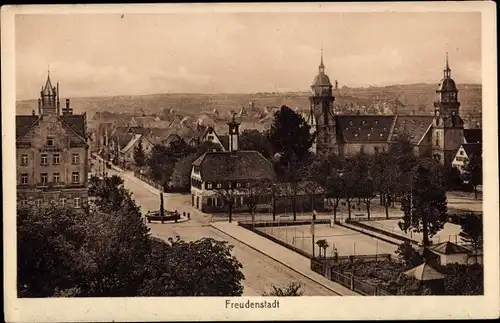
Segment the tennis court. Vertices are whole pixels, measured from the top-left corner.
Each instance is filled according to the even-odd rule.
[[[327,256],[333,256],[334,247],[336,248],[339,256],[361,255],[394,254],[397,248],[396,246],[358,232],[336,225],[332,227],[328,224],[315,224],[315,234],[314,238],[315,242],[321,239],[325,239],[328,243]],[[313,242],[311,232],[311,225],[299,225],[295,226],[263,227],[257,229],[310,254],[311,254]],[[314,242],[316,256],[320,252],[318,247]]]
[[[398,223],[402,220],[381,220],[379,221],[364,221],[363,224],[389,232],[415,240],[421,242],[423,238],[422,233],[411,232],[405,233],[399,228]],[[448,241],[459,244],[463,243],[459,234],[461,231],[461,226],[455,224],[449,223],[445,223],[444,228],[434,236],[431,239],[434,244],[440,243],[441,242]]]

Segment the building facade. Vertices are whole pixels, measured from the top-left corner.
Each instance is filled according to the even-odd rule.
[[[458,94],[458,90],[454,81],[451,77],[451,71],[447,58],[443,77],[436,91],[436,100],[434,104],[434,115],[341,115],[336,112],[333,105],[335,98],[332,91],[333,87],[326,73],[322,54],[318,72],[311,86],[310,108],[307,120],[316,134],[315,142],[312,148],[318,155],[338,154],[344,156],[348,156],[363,152],[371,154],[387,150],[390,144],[396,141],[399,135],[406,134],[414,146],[415,154],[424,157],[433,157],[439,160],[442,164],[450,165],[459,147],[464,141],[464,123],[460,116]]]
[[[274,181],[276,178],[272,163],[257,151],[243,151],[238,149],[239,135],[239,124],[233,116],[233,120],[228,123],[229,129],[229,145],[227,151],[214,151],[205,153],[193,162],[191,174],[191,186],[192,206],[205,212],[218,212],[225,211],[226,204],[224,200],[230,197],[233,201],[233,206],[234,212],[248,208],[248,193],[247,189],[257,184],[267,181]],[[257,205],[258,208],[269,203],[268,196],[262,196]]]
[[[87,182],[89,167],[88,153],[89,147],[86,132],[86,114],[75,115],[70,107],[70,100],[66,99],[66,106],[61,111],[59,95],[59,84],[54,88],[51,83],[49,74],[46,83],[42,88],[38,102],[38,114],[33,110],[32,115],[16,115],[17,200],[19,205],[33,204],[38,206],[47,205],[53,203],[80,208],[87,202],[88,195]]]

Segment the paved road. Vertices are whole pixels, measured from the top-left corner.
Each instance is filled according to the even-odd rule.
[[[211,237],[215,239],[227,241],[234,246],[233,254],[243,265],[243,272],[245,276],[244,287],[244,296],[260,295],[270,290],[272,285],[281,286],[293,281],[300,283],[303,287],[304,295],[311,296],[335,296],[332,291],[317,283],[301,275],[257,251],[209,226],[210,217],[190,207],[190,196],[175,194],[165,194],[165,208],[169,210],[176,209],[181,212],[191,212],[191,220],[186,222],[174,224],[167,224],[153,223],[148,225],[151,229],[151,234],[164,239],[178,235],[185,240],[195,240],[205,237]],[[108,175],[118,174],[122,176],[125,186],[133,193],[133,197],[140,206],[143,214],[150,210],[159,210],[159,196],[148,189],[129,172],[120,174],[113,170],[109,170]]]

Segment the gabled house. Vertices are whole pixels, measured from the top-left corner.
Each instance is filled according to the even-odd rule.
[[[78,209],[85,205],[88,196],[87,181],[89,169],[89,139],[87,135],[87,122],[86,113],[79,115],[73,114],[69,99],[66,99],[66,107],[61,109],[59,97],[59,84],[54,88],[51,83],[49,75],[45,85],[41,90],[38,102],[38,114],[33,110],[32,115],[16,115],[16,153],[17,201],[19,205],[33,204],[37,206],[48,205],[52,203],[71,206]]]
[[[452,162],[452,166],[457,168],[461,173],[465,172],[467,166],[469,162],[475,158],[478,158],[478,160],[482,160],[482,143],[467,143],[461,145],[458,150]]]
[[[195,147],[203,142],[211,142],[220,145],[220,146],[224,152],[226,149],[217,133],[216,132],[213,126],[205,126],[198,124],[196,128],[192,131],[184,136],[183,135],[183,140],[189,145]]]
[[[135,165],[134,152],[140,141],[142,143],[143,149],[146,155],[148,155],[154,145],[147,137],[141,134],[136,134],[126,133],[128,134],[121,135],[117,137],[116,147],[115,149],[119,151],[115,156],[119,165],[126,168],[130,168],[131,166]]]
[[[257,151],[243,151],[238,149],[238,142],[239,136],[238,129],[240,124],[233,117],[232,121],[228,123],[230,140],[229,145],[229,151],[207,152],[194,161],[192,165],[191,178],[191,184],[192,206],[205,212],[219,212],[225,210],[225,204],[223,199],[216,193],[221,190],[227,190],[232,192],[234,201],[233,207],[235,211],[245,209],[246,205],[245,201],[246,197],[245,188],[259,182],[270,181],[274,181],[276,177],[272,163]],[[269,203],[266,199],[269,196],[263,196],[262,203]]]
[[[448,241],[437,244],[429,246],[427,249],[436,255],[437,259],[442,266],[455,263],[462,264],[468,264],[469,255],[471,254],[471,250],[462,246],[456,244]]]

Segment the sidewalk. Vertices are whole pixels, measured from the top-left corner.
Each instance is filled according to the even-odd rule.
[[[360,295],[341,285],[334,282],[321,275],[314,272],[310,269],[310,261],[309,259],[294,252],[269,240],[233,223],[223,222],[217,222],[211,224],[214,228],[239,241],[259,252],[264,254],[294,271],[308,278],[330,290],[342,296],[358,296]]]

